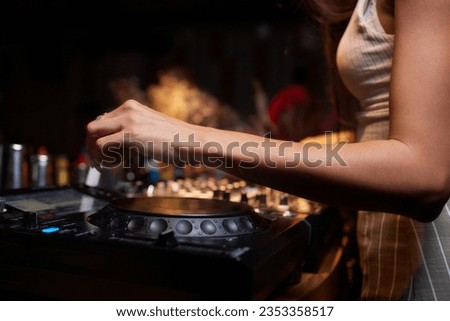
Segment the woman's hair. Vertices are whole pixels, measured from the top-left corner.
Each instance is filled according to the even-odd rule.
[[[357,0],[301,0],[302,3],[308,11],[308,13],[318,21],[324,24],[334,24],[348,21],[350,18],[357,2]]]
[[[301,3],[307,12],[308,17],[310,17],[320,25],[322,31],[324,51],[328,68],[328,92],[331,106],[334,108],[338,118],[338,129],[343,127],[350,128],[355,127],[355,113],[358,108],[358,104],[356,100],[348,91],[342,82],[337,70],[336,59],[336,55],[337,47],[355,7],[357,0],[301,0]]]

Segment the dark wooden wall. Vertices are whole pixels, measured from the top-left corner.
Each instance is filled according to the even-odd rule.
[[[132,77],[137,80],[142,90],[155,81],[158,68],[174,65],[182,65],[191,71],[193,77],[200,86],[234,108],[244,117],[255,112],[253,97],[252,79],[257,79],[261,82],[269,97],[285,85],[299,81],[305,81],[319,102],[323,94],[323,67],[319,36],[316,27],[305,18],[301,8],[291,1],[230,1],[172,0],[146,1],[142,0],[124,1],[62,1],[22,1],[2,2],[0,13],[0,143],[24,143],[33,146],[46,145],[52,154],[65,154],[74,159],[83,147],[85,124],[99,114],[116,105],[109,84],[113,79]]]

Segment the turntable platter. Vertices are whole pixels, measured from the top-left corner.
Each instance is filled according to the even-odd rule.
[[[243,214],[248,214],[252,212],[253,208],[246,204],[213,199],[188,198],[182,197],[142,197],[140,198],[128,198],[118,199],[112,202],[111,206],[121,211],[137,213],[147,215],[189,216],[210,217],[218,217]]]

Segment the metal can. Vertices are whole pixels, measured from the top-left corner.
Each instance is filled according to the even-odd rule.
[[[8,189],[16,189],[28,187],[28,162],[26,161],[27,149],[26,145],[18,144],[10,144],[7,151],[7,165],[6,182],[5,187]]]
[[[31,156],[31,185],[34,187],[46,187],[51,185],[50,178],[50,168],[51,160],[49,155],[42,154],[39,154]]]

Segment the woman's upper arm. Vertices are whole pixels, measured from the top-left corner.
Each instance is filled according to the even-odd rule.
[[[395,46],[393,62],[390,97],[391,121],[391,138],[401,141],[407,145],[424,167],[425,172],[430,174],[430,179],[441,179],[441,183],[446,190],[450,189],[450,141],[449,137],[450,117],[450,0],[397,0],[395,6]]]

